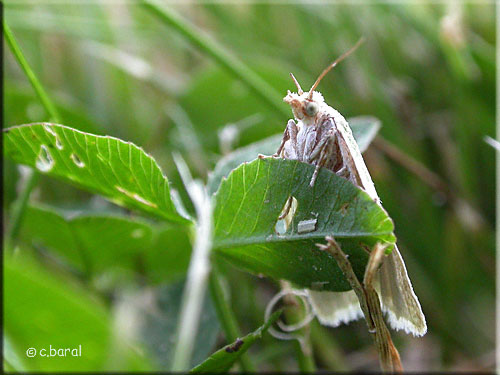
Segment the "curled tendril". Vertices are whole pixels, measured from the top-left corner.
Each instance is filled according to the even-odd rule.
[[[272,313],[274,307],[280,299],[287,295],[293,295],[300,298],[306,310],[306,315],[301,321],[295,324],[289,325],[284,324],[282,321],[277,321],[277,324],[282,331],[282,333],[271,326],[268,331],[273,337],[284,340],[291,340],[295,339],[301,342],[303,336],[287,333],[296,331],[304,327],[311,322],[314,317],[314,314],[311,309],[307,296],[307,292],[303,290],[287,289],[279,292],[273,297],[266,307],[265,314],[265,320],[267,321]]]

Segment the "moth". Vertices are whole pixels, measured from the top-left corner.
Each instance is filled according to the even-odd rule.
[[[341,61],[353,52],[364,41],[360,39],[353,47],[338,58],[321,73],[309,91],[305,93],[292,73],[291,76],[297,88],[297,93],[288,91],[283,100],[291,106],[294,118],[288,121],[281,144],[274,156],[306,162],[316,166],[309,185],[314,186],[320,168],[327,168],[362,189],[378,204],[382,206],[373,182],[348,123],[340,113],[325,102],[322,93],[315,91],[324,76]],[[381,302],[382,309],[386,314],[390,326],[396,330],[403,330],[416,336],[423,336],[427,330],[426,321],[417,297],[414,292],[402,257],[396,245],[390,255],[385,259],[377,276],[376,286]],[[335,326],[358,319],[363,316],[359,303],[354,291],[340,292],[322,292],[307,290],[308,298],[319,321],[324,325]],[[280,217],[281,219],[286,216],[291,204],[289,199]]]

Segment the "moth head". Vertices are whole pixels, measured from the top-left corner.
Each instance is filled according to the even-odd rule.
[[[301,120],[307,123],[314,121],[316,117],[321,111],[324,101],[323,96],[318,92],[314,92],[309,99],[309,93],[307,92],[292,93],[289,90],[287,94],[283,100],[290,105],[295,118],[298,120]]]

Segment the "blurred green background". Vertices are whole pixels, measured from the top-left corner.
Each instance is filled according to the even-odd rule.
[[[372,115],[383,121],[380,136],[364,155],[384,206],[394,220],[399,245],[428,322],[429,334],[419,339],[395,332],[394,339],[407,370],[490,370],[494,367],[495,279],[495,152],[483,139],[495,135],[495,5],[487,3],[419,3],[407,4],[222,4],[166,4],[254,71],[276,90],[276,103],[294,86],[288,74],[292,71],[306,90],[326,65],[365,35],[366,43],[328,75],[319,86],[327,102],[345,116]],[[26,57],[60,111],[65,125],[95,134],[110,135],[133,142],[154,156],[187,206],[192,210],[171,157],[173,150],[183,154],[195,176],[205,180],[217,161],[232,150],[283,131],[291,113],[283,102],[281,111],[254,94],[249,88],[172,27],[168,27],[139,4],[124,2],[67,4],[43,2],[17,3],[4,3],[4,15]],[[68,256],[61,226],[77,224],[71,218],[89,213],[128,213],[97,197],[42,175],[33,193],[14,258],[5,262],[5,357],[7,369],[139,370],[168,368],[182,287],[190,251],[189,234],[163,224],[125,251],[113,223],[108,223],[110,236],[82,232],[89,243],[105,255],[88,260],[93,266],[83,269]],[[332,330],[313,324],[312,338],[317,368],[333,370],[357,370],[377,368],[377,356],[363,321]],[[262,324],[265,306],[279,288],[277,282],[252,276],[222,264],[228,293],[242,332],[249,332]],[[48,120],[48,116],[4,42],[4,124],[8,126]],[[293,345],[266,336],[249,351],[259,370],[297,370]],[[208,293],[193,361],[194,365],[225,343]],[[24,353],[29,346],[70,345],[83,343],[89,352],[88,360],[78,358],[31,360]],[[9,211],[23,180],[24,171],[9,160],[4,160],[4,216],[9,226]],[[58,218],[47,222],[47,210]],[[178,234],[174,243],[168,231]],[[122,258],[127,250],[134,256]]]

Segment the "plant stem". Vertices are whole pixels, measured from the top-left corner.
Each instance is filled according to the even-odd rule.
[[[314,360],[313,349],[310,334],[310,325],[307,325],[300,329],[294,341],[294,345],[297,358],[297,362],[301,373],[310,373],[316,371],[316,365]],[[299,308],[300,302],[298,297],[291,295],[285,295],[283,299],[287,307],[283,313],[288,321],[292,324],[295,324],[299,322],[303,319]],[[281,284],[283,290],[290,289],[290,283],[282,281]]]
[[[189,40],[193,44],[201,50],[206,53],[222,66],[248,86],[252,91],[275,110],[280,115],[289,116],[289,112],[279,99],[281,96],[276,90],[241,61],[237,58],[228,52],[203,32],[182,18],[170,9],[162,6],[156,0],[141,0],[142,5],[166,24],[172,27]]]
[[[458,216],[467,228],[473,231],[478,231],[486,226],[486,221],[481,214],[470,202],[463,198],[455,191],[437,174],[429,169],[423,164],[402,151],[394,145],[380,136],[377,136],[373,142],[374,146],[417,177],[425,184],[431,188],[445,195],[456,212],[460,213],[466,208],[472,220],[462,220],[463,215],[458,214]],[[471,226],[470,222],[474,223]]]
[[[12,52],[28,79],[50,117],[49,121],[55,122],[59,122],[60,118],[59,114],[55,106],[52,102],[35,74],[29,65],[15,39],[9,26],[8,26],[4,20],[3,25],[4,35]]]
[[[448,195],[451,193],[451,189],[443,179],[436,173],[430,170],[417,160],[400,150],[395,146],[380,136],[378,136],[373,140],[373,145],[392,159],[401,165],[406,169],[415,175],[423,182],[433,189]]]
[[[316,366],[314,360],[311,343],[308,331],[307,334],[303,336],[302,342],[295,340],[294,343],[296,347],[297,359],[298,364],[300,373],[314,373],[316,370]]]
[[[39,174],[32,169],[30,169],[24,185],[19,195],[16,200],[12,205],[11,218],[11,224],[8,233],[6,237],[7,248],[10,246],[14,246],[15,242],[22,224],[22,218],[23,216],[32,191],[38,181]]]
[[[191,257],[187,278],[183,293],[177,335],[177,343],[174,352],[171,371],[186,372],[189,368],[199,323],[202,305],[204,299],[210,268],[210,260],[209,256],[211,251],[213,230],[212,213],[213,208],[212,201],[205,188],[200,181],[193,181],[188,168],[180,155],[174,154],[174,160],[190,197],[195,207],[197,215],[196,236]]]
[[[317,320],[313,320],[310,325],[311,329],[311,340],[313,345],[314,351],[321,362],[331,371],[341,372],[352,371],[352,370],[346,362],[343,356],[344,355],[338,344],[329,334],[325,327],[319,324]]]
[[[214,265],[211,272],[209,282],[209,286],[216,310],[223,327],[227,342],[234,342],[241,336],[235,315],[232,311],[228,302],[224,295],[224,291],[220,282],[219,272]],[[256,368],[251,361],[247,353],[242,353],[239,359],[242,372],[246,373],[251,372],[256,372]]]
[[[326,237],[327,245],[320,244],[316,245],[322,250],[326,251],[333,256],[358,298],[370,333],[375,341],[379,357],[380,365],[383,372],[402,372],[403,370],[399,354],[393,343],[389,332],[385,324],[381,310],[379,298],[373,286],[373,279],[383,259],[384,253],[386,246],[377,243],[371,253],[365,272],[363,285],[358,279],[347,257],[333,237]]]
[[[185,371],[189,369],[190,362],[199,323],[199,319],[206,288],[206,283],[209,273],[209,254],[211,249],[212,239],[212,210],[210,198],[207,196],[198,215],[198,222],[196,226],[196,237],[185,287],[183,294],[177,338],[177,344],[175,348],[171,371]]]
[[[29,65],[16,41],[10,28],[4,20],[3,25],[4,36],[9,46],[11,51],[30,82],[45,109],[49,115],[49,120],[55,122],[59,122],[60,118],[59,114],[55,106],[49,98],[42,85]],[[31,169],[26,179],[26,182],[15,203],[12,214],[12,223],[6,237],[9,244],[13,245],[18,235],[22,222],[26,206],[29,200],[30,195],[38,180],[38,174],[35,170]]]

